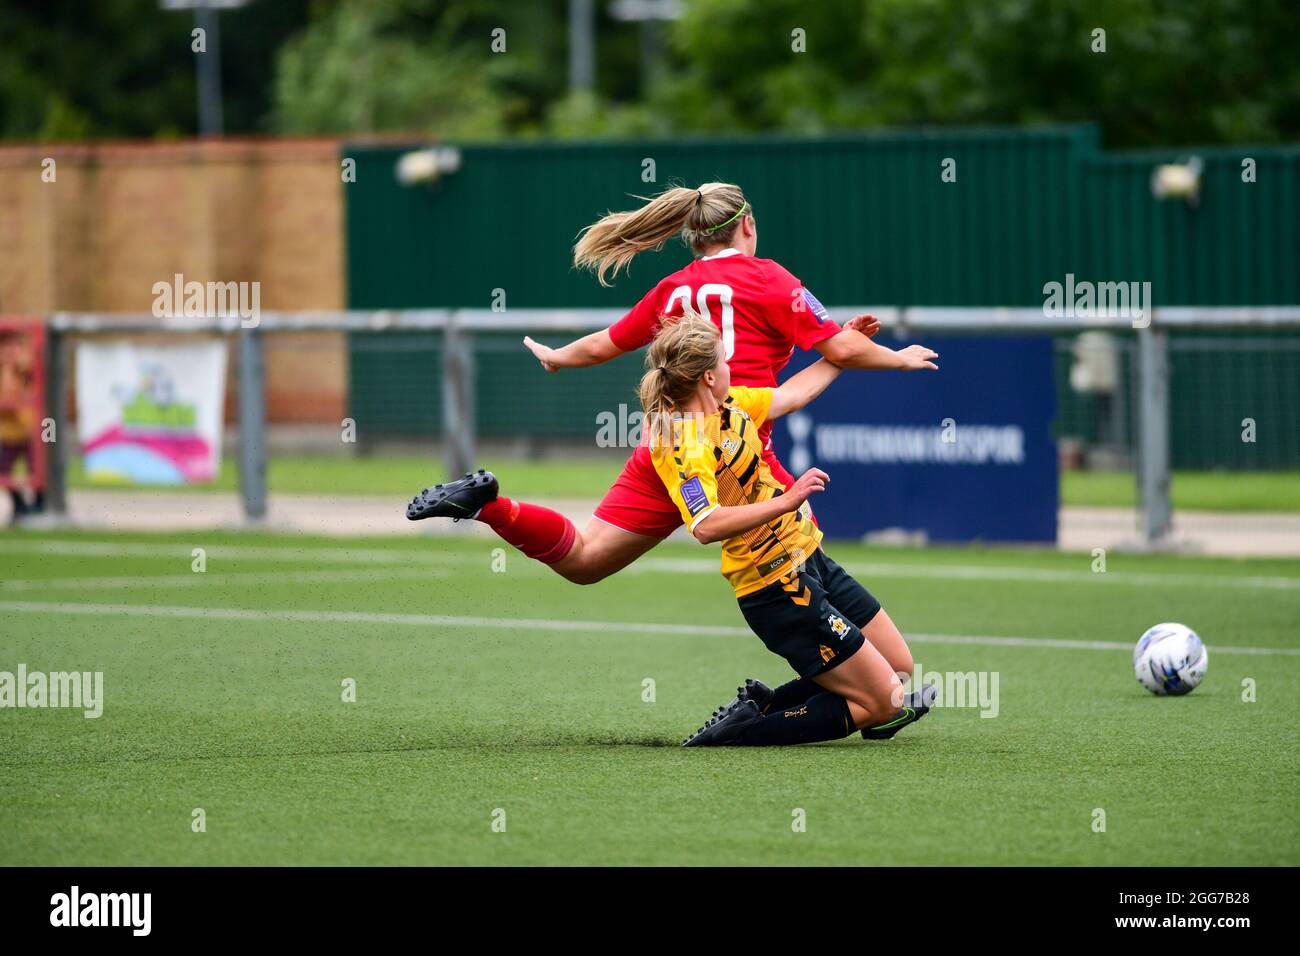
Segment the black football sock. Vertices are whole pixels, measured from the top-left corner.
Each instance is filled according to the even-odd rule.
[[[747,746],[774,746],[818,742],[844,738],[854,732],[847,699],[823,690],[803,703],[787,709],[774,709],[745,731],[738,743]]]
[[[763,708],[763,713],[767,714],[779,710],[784,710],[807,702],[810,698],[823,690],[813,679],[800,677],[774,689],[772,700]]]

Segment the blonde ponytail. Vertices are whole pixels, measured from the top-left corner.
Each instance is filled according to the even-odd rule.
[[[696,393],[700,381],[707,372],[715,368],[722,358],[721,338],[718,330],[710,320],[692,311],[687,311],[680,318],[664,317],[659,331],[649,348],[646,357],[647,370],[642,377],[638,390],[644,416],[643,431],[651,437],[651,449],[660,440],[672,441],[672,415]]]
[[[611,279],[628,265],[637,254],[648,249],[661,250],[665,242],[680,232],[684,243],[697,254],[710,245],[730,242],[740,221],[750,208],[739,186],[725,183],[704,183],[698,189],[672,187],[653,197],[635,197],[648,200],[646,205],[635,211],[611,212],[583,230],[574,248],[574,266],[594,270],[601,285],[608,286],[607,273]]]

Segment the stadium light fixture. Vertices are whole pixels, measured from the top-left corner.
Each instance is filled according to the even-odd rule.
[[[640,23],[641,36],[641,85],[643,91],[648,90],[659,71],[659,64],[661,57],[660,23],[679,19],[683,13],[682,0],[616,0],[609,8],[609,13],[615,20]]]
[[[572,91],[591,90],[595,82],[595,56],[594,0],[569,0],[568,19],[569,63],[569,84]]]
[[[158,0],[163,11],[195,10],[195,27],[203,30],[205,35],[205,53],[196,59],[199,125],[200,136],[208,137],[221,137],[224,131],[223,104],[220,70],[220,29],[217,11],[223,9],[235,9],[245,6],[249,0]]]
[[[1198,206],[1203,165],[1200,157],[1193,157],[1184,163],[1162,164],[1153,170],[1151,181],[1152,195],[1158,199],[1183,199],[1192,207]]]
[[[444,175],[457,172],[461,165],[461,152],[457,147],[443,146],[414,151],[403,154],[396,163],[395,172],[398,182],[405,186],[434,183],[441,179]]]
[[[654,20],[668,21],[680,18],[683,11],[681,0],[616,0],[609,8],[610,15],[616,20],[636,22]]]

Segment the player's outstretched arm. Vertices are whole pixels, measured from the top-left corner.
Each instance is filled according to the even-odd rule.
[[[539,361],[545,371],[554,372],[562,368],[582,368],[604,363],[625,353],[613,343],[608,328],[589,334],[558,349],[554,349],[537,342],[528,336],[524,336],[523,343]]]
[[[871,316],[858,316],[848,322],[839,333],[816,344],[823,356],[843,368],[874,370],[916,370],[923,369],[938,370],[933,360],[939,358],[937,353],[921,345],[914,345],[895,351],[875,343],[870,338],[879,328],[879,322]]]
[[[739,506],[717,506],[697,523],[693,531],[694,535],[703,545],[735,537],[797,509],[810,495],[824,490],[829,477],[825,472],[813,467],[807,471],[784,493],[768,500]]]
[[[810,403],[832,383],[843,369],[824,358],[802,370],[778,387],[773,390],[772,399],[767,418],[771,420],[801,409]]]

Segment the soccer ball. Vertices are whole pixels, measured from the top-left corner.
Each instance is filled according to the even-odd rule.
[[[1136,645],[1133,655],[1134,671],[1139,682],[1155,695],[1184,695],[1191,692],[1202,680],[1206,672],[1208,661],[1208,651],[1198,635],[1186,626],[1176,623],[1161,623],[1146,631]]]

